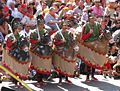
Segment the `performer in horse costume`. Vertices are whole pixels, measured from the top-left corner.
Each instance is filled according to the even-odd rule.
[[[52,44],[50,36],[48,31],[45,29],[43,16],[42,15],[38,15],[37,20],[37,28],[34,30],[33,31],[30,36],[31,49],[30,47],[30,49],[32,57],[32,63],[31,68],[35,70],[36,70],[37,74],[36,74],[35,78],[37,78],[39,84],[38,85],[39,87],[41,83],[43,83],[42,77],[43,79],[43,74],[49,74],[51,73],[52,59]]]
[[[29,43],[27,39],[22,36],[20,36],[19,32],[21,31],[22,27],[20,23],[15,19],[14,21],[13,19],[11,31],[13,33],[8,34],[6,37],[6,45],[3,52],[3,58],[4,60],[3,65],[6,67],[13,73],[20,78],[24,80],[26,80],[29,72],[28,71],[31,62],[30,61],[30,57],[28,49],[29,49]],[[17,84],[17,81],[15,81],[15,84]]]
[[[100,60],[95,60],[94,57],[95,59],[94,55],[96,53],[91,50],[93,50],[97,52],[97,51],[101,51],[97,49],[99,49],[98,38],[99,40],[100,31],[101,33],[100,27],[101,27],[99,23],[95,22],[95,19],[93,15],[92,15],[90,16],[89,17],[89,22],[88,22],[83,26],[82,35],[82,40],[84,44],[83,48],[81,45],[80,48],[80,52],[81,50],[80,55],[79,53],[81,59],[85,61],[85,64],[87,64],[87,73],[86,82],[87,82],[91,81],[89,79],[90,72],[92,74],[92,78],[93,80],[97,80],[94,76],[96,66],[97,62],[95,62]],[[87,52],[89,54],[83,53],[87,51]],[[84,49],[87,48],[86,50]],[[101,61],[103,61],[102,59]],[[85,46],[87,47],[84,47]]]
[[[75,41],[73,35],[69,30],[70,28],[68,24],[69,23],[65,21],[63,24],[62,29],[62,30],[57,31],[57,32],[54,38],[54,45],[56,46],[55,49],[55,53],[53,57],[53,64],[55,68],[59,73],[59,78],[60,78],[59,82],[61,85],[62,81],[62,76],[65,76],[66,79],[64,79],[68,82],[70,82],[68,79],[68,77],[73,77],[75,69],[75,63],[76,65],[75,58],[75,49],[74,51]]]

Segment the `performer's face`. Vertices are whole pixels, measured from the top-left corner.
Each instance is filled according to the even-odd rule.
[[[30,30],[30,26],[28,25],[25,26],[25,31],[29,32],[28,31]]]
[[[107,19],[105,19],[101,21],[101,25],[107,25]]]
[[[18,27],[16,28],[14,33],[17,34],[22,30],[20,29],[22,28]]]
[[[90,17],[89,20],[90,23],[94,23],[95,20],[94,17]]]
[[[21,30],[21,27],[20,27],[18,28],[17,29],[18,34]]]
[[[40,23],[39,26],[39,30],[43,29],[44,27],[44,23]]]
[[[67,25],[63,25],[63,28],[61,29],[65,30],[69,29],[69,26]]]

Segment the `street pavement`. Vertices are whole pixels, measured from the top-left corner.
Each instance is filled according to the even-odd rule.
[[[34,90],[32,91],[120,91],[120,79],[115,80],[112,78],[107,77],[106,79],[101,75],[95,75],[96,78],[98,78],[98,81],[92,81],[89,83],[85,83],[85,77],[86,77],[85,75],[81,75],[80,78],[70,78],[68,79],[72,81],[72,84],[65,83],[63,79],[63,84],[61,85],[58,84],[58,80],[60,79],[57,78],[52,81],[47,82],[47,84],[40,87],[37,87],[36,85],[36,81],[26,81],[24,82]],[[17,91],[28,91],[27,89],[23,88],[16,89],[14,88],[14,84],[11,83],[13,82],[4,82],[0,84],[0,89],[3,86],[15,89]]]

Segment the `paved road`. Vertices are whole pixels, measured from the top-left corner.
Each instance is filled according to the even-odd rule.
[[[34,81],[25,81],[25,83],[26,83],[35,91],[120,91],[119,88],[120,90],[120,78],[119,80],[115,80],[112,78],[113,79],[108,78],[106,79],[102,77],[104,76],[98,75],[95,76],[100,80],[98,81],[91,81],[91,82],[87,84],[84,82],[85,78],[84,74],[83,76],[82,74],[81,79],[70,78],[70,80],[71,80],[73,84],[62,83],[64,84],[60,85],[56,84],[58,83],[58,79],[53,79],[53,81],[52,82],[48,82],[48,84],[44,86],[42,86],[39,88],[35,86],[36,82]],[[13,85],[15,85],[10,82],[2,82],[4,83],[0,84],[0,87],[5,86],[13,87]],[[23,89],[16,89],[16,91],[27,91],[25,88]]]

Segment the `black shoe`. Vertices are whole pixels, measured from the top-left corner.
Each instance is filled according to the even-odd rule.
[[[103,78],[106,78],[106,74],[102,75],[105,77]]]
[[[109,75],[109,78],[112,78],[112,75]]]

